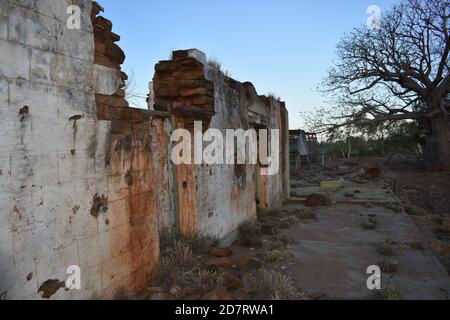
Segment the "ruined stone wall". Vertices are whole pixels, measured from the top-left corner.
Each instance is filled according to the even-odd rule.
[[[121,289],[139,291],[149,280],[159,257],[158,216],[162,210],[169,215],[171,202],[168,175],[169,165],[168,161],[170,124],[162,114],[156,115],[130,108],[123,97],[123,80],[127,77],[119,70],[124,57],[120,49],[114,43],[119,37],[111,32],[111,22],[96,16],[102,9],[90,0],[42,0],[36,1],[14,0],[1,0],[0,5],[0,136],[0,297],[8,299],[40,299],[39,290],[53,299],[112,298]],[[81,268],[81,290],[65,291],[61,287],[68,276],[65,269],[73,264]],[[81,30],[71,30],[66,27],[67,9],[72,3],[81,7]]]
[[[173,166],[170,159],[171,147],[170,135],[175,128],[185,128],[192,131],[194,120],[203,120],[204,128],[213,127],[221,130],[257,126],[280,129],[286,116],[283,104],[275,99],[258,96],[252,85],[235,81],[207,63],[205,55],[196,50],[174,52],[174,59],[157,64],[154,85],[156,111],[130,108],[125,98],[124,83],[128,76],[120,69],[126,56],[117,44],[120,37],[113,32],[112,23],[99,15],[104,8],[89,0],[1,0],[0,5],[0,153],[0,299],[38,299],[42,296],[53,299],[112,298],[122,290],[141,291],[151,278],[159,259],[159,233],[178,231],[185,235],[207,235],[219,238],[229,237],[244,220],[255,219],[257,204],[261,207],[277,206],[285,199],[286,183],[282,173],[272,177],[260,177],[256,165]],[[77,265],[81,270],[81,290],[64,291],[67,267]],[[67,7],[74,4],[81,8],[81,30],[67,28]]]
[[[172,60],[159,62],[155,68],[154,87],[155,109],[169,112],[173,115],[174,128],[186,128],[193,133],[194,120],[203,121],[203,130],[210,128],[218,129],[225,135],[226,129],[245,129],[254,128],[281,129],[280,144],[285,146],[279,152],[286,155],[287,120],[287,112],[283,103],[272,97],[258,96],[255,89],[251,83],[241,83],[228,77],[213,63],[208,63],[204,54],[197,50],[174,51]],[[288,195],[287,157],[280,155],[280,169],[277,175],[266,177],[260,175],[258,166],[249,164],[243,165],[184,165],[174,167],[175,181],[175,197],[178,229],[183,235],[198,234],[222,239],[231,238],[241,223],[256,218],[257,204],[262,208],[279,207]]]

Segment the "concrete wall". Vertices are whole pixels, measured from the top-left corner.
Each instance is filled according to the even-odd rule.
[[[174,52],[174,60],[158,63],[153,86],[157,110],[141,110],[130,108],[125,98],[124,86],[127,76],[120,69],[126,55],[116,43],[121,37],[112,31],[112,23],[99,15],[104,9],[91,0],[1,0],[0,5],[0,148],[0,299],[40,299],[43,294],[52,299],[114,298],[122,289],[137,292],[141,291],[151,279],[159,258],[159,235],[163,232],[228,238],[242,222],[256,217],[257,197],[260,208],[278,206],[286,197],[285,163],[275,177],[260,177],[257,165],[174,166],[171,162],[171,132],[181,127],[193,130],[193,120],[203,120],[206,127],[222,129],[261,126],[282,129],[287,117],[283,103],[275,99],[259,96],[251,84],[238,82],[226,76],[215,67],[207,64],[205,55],[196,50]],[[66,269],[74,264],[81,268],[81,290],[65,291]],[[75,4],[81,8],[81,30],[67,29],[67,6]]]
[[[13,0],[1,0],[0,5],[0,143],[0,296],[7,299],[40,299],[39,288],[51,295],[51,299],[112,298],[121,287],[139,291],[150,279],[159,256],[158,217],[160,211],[169,212],[170,200],[167,194],[167,172],[160,170],[162,161],[167,169],[168,136],[166,120],[126,108],[117,109],[114,102],[121,102],[122,75],[119,61],[109,66],[103,65],[96,61],[99,56],[94,45],[94,29],[90,19],[96,19],[99,7],[92,8],[90,0],[69,1],[41,0],[37,1]],[[52,295],[52,286],[67,279],[66,268],[77,264],[81,269],[82,290],[66,291],[62,288]],[[82,30],[69,30],[66,26],[66,8],[73,2],[82,8]],[[113,96],[111,106],[106,99],[109,95]],[[108,30],[100,30],[109,36]]]
[[[256,165],[182,165],[174,168],[175,177],[175,206],[177,214],[176,223],[179,231],[184,235],[197,234],[221,239],[232,237],[239,225],[246,221],[256,218],[257,206],[261,208],[270,208],[280,206],[287,198],[289,193],[288,142],[287,112],[284,103],[272,97],[259,96],[251,83],[241,83],[224,75],[214,64],[208,63],[205,55],[196,49],[173,52],[173,60],[159,62],[155,68],[156,72],[153,83],[156,109],[169,112],[174,116],[174,128],[186,128],[193,134],[193,123],[197,120],[203,121],[203,130],[210,128],[218,129],[225,135],[226,129],[246,129],[253,128],[280,129],[280,169],[277,175],[269,176],[260,176],[260,168]]]

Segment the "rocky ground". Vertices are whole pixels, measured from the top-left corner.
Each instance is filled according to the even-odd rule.
[[[446,264],[450,251],[446,236],[450,230],[445,207],[431,200],[435,193],[427,189],[432,196],[429,200],[434,208],[421,205],[422,197],[405,197],[404,193],[421,194],[427,188],[450,190],[445,179],[438,175],[431,175],[423,184],[411,178],[410,174],[422,175],[420,171],[403,171],[391,164],[385,165],[378,159],[365,159],[361,161],[344,161],[325,168],[318,167],[294,173],[292,179],[292,200],[280,209],[258,212],[258,223],[248,223],[240,227],[238,240],[230,247],[223,248],[213,241],[205,239],[179,240],[172,239],[163,241],[162,260],[156,281],[147,289],[142,298],[147,299],[219,300],[242,299],[257,300],[262,299],[305,300],[330,299],[449,299],[450,281]],[[369,290],[367,286],[367,267],[377,264],[382,270],[382,290]]]

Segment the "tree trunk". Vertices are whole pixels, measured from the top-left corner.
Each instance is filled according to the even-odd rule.
[[[442,114],[438,116],[431,119],[429,123],[431,129],[427,137],[425,151],[425,157],[428,168],[432,170],[443,171],[441,170],[450,171],[450,116]]]

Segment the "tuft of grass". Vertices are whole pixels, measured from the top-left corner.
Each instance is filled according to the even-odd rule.
[[[280,101],[281,99],[281,97],[276,94],[272,92],[269,92],[267,95],[267,97],[276,101]]]
[[[376,206],[372,203],[368,202],[367,201],[364,205],[364,207],[368,209],[373,208]]]
[[[295,287],[294,283],[291,278],[277,271],[271,271],[263,270],[260,277],[261,278],[258,284],[258,288],[259,292],[263,295],[264,299],[275,300],[294,300],[299,299],[300,295],[298,291]]]
[[[180,240],[173,240],[172,245],[165,248],[161,253],[160,261],[156,271],[156,282],[160,284],[175,284],[182,282],[183,276],[194,268],[195,256],[190,246],[186,243]]]
[[[203,237],[196,235],[198,236],[191,236],[183,239],[182,241],[190,247],[192,251],[196,254],[205,254],[209,251],[211,247],[215,247],[219,244],[219,240],[209,237]]]
[[[215,270],[211,270],[199,269],[194,271],[189,278],[191,286],[195,287],[207,292],[223,286],[224,276],[222,272]]]
[[[396,256],[397,254],[398,245],[396,241],[390,239],[386,239],[382,245],[380,246],[378,250],[379,254],[386,256]]]
[[[247,221],[241,224],[238,229],[240,235],[257,235],[259,232],[259,227],[256,221],[250,220],[251,221]]]
[[[302,209],[297,209],[290,212],[293,214],[301,220],[316,220],[317,218],[317,216],[312,209],[308,208],[300,208]]]
[[[258,224],[257,221],[251,220],[241,224],[238,229],[238,240],[239,244],[245,247],[251,247],[249,246],[259,245],[259,241],[258,241],[257,237],[260,232],[260,229]]]
[[[398,267],[398,262],[394,260],[390,259],[383,260],[380,264],[381,271],[384,273],[392,274],[396,272]]]
[[[164,239],[161,254],[160,262],[156,269],[155,279],[152,285],[168,289],[175,286],[180,288],[191,287],[197,288],[205,293],[220,287],[223,285],[223,276],[222,272],[215,270],[207,270],[202,268],[197,253],[210,245],[212,240],[207,238],[206,239],[196,238],[190,238],[186,240],[180,239],[171,239],[173,240]]]
[[[389,209],[395,212],[395,213],[399,213],[403,212],[403,208],[400,203],[396,202],[391,202],[393,203],[390,203],[386,205],[385,204],[385,208]]]
[[[283,233],[278,233],[274,238],[272,242],[271,243],[271,250],[278,250],[286,248],[289,244],[290,243],[290,239]]]
[[[417,250],[421,250],[421,251],[425,250],[425,247],[422,240],[420,239],[415,239],[410,245],[411,248]]]
[[[377,226],[377,221],[374,219],[368,219],[370,220],[361,224],[363,225],[361,225],[363,229],[368,230],[376,230]]]
[[[419,216],[426,216],[427,214],[426,210],[414,204],[410,201],[409,200],[405,200],[404,202],[403,200],[403,206],[406,213],[410,215]]]
[[[380,291],[380,295],[383,300],[401,300],[401,296],[400,291],[396,288],[392,287],[389,287],[385,288]]]
[[[265,262],[270,263],[278,263],[282,262],[291,257],[292,257],[292,253],[288,250],[285,248],[281,248],[283,249],[273,249],[269,250],[265,253],[264,260]]]
[[[328,207],[333,205],[334,203],[334,199],[331,195],[327,194],[325,196],[324,194],[322,205]]]
[[[300,222],[299,218],[297,216],[293,215],[289,215],[285,217],[280,219],[280,227],[284,229],[287,229]]]

